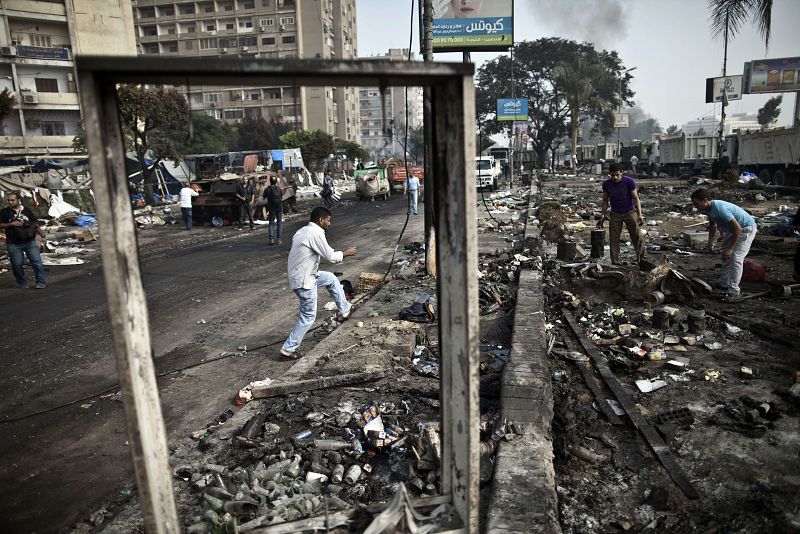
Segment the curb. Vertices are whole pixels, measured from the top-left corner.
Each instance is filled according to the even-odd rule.
[[[553,401],[549,368],[547,361],[547,350],[543,296],[541,285],[542,271],[524,270],[520,274],[510,358],[502,377],[501,398],[503,416],[507,421],[519,424],[523,429],[523,434],[512,441],[499,442],[495,464],[493,486],[488,509],[486,533],[533,532],[561,533],[559,521],[553,454],[551,424],[553,417]],[[526,227],[525,244],[539,241],[539,227]],[[538,188],[532,184],[529,206],[529,216],[537,199]]]

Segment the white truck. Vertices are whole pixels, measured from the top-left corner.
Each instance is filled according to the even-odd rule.
[[[475,159],[475,176],[477,188],[487,188],[491,190],[497,190],[499,178],[502,173],[500,162],[492,156],[477,156]]]
[[[698,156],[705,161],[711,161],[717,158],[717,137],[712,135],[690,136],[682,134],[674,137],[662,137],[659,143],[660,161],[663,171],[673,176],[677,176],[681,174],[690,172],[693,165]]]
[[[769,183],[779,186],[789,186],[796,187],[800,186],[800,126],[738,133],[730,136],[726,140],[730,159],[732,164],[738,167],[740,171],[750,171],[757,175],[762,182]]]

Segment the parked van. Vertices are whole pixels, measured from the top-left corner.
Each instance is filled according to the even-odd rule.
[[[479,156],[475,158],[475,175],[477,188],[487,188],[495,191],[498,187],[498,181],[502,172],[499,161],[492,156]]]

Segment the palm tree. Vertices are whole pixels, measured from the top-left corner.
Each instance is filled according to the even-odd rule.
[[[575,171],[575,160],[578,130],[580,125],[580,117],[585,105],[589,102],[596,90],[605,84],[614,84],[613,80],[601,66],[593,63],[580,56],[575,56],[569,63],[561,62],[554,68],[554,77],[560,91],[564,94],[570,114],[571,148],[570,166]]]

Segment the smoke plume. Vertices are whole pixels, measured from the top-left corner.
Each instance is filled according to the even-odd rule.
[[[615,43],[627,37],[627,25],[631,19],[632,0],[590,0],[570,1],[532,0],[534,15],[557,34],[577,40],[590,42],[600,49],[615,49]]]

